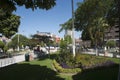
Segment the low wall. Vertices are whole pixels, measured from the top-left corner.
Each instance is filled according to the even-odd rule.
[[[25,55],[23,54],[24,55],[15,56],[13,57],[15,61],[15,63],[19,63],[20,62],[25,61]]]
[[[0,59],[0,68],[3,67],[17,63],[24,61],[25,61],[25,55],[23,54],[21,55],[15,56],[11,58],[8,58]]]

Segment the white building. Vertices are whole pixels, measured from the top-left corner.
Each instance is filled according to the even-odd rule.
[[[70,29],[66,30],[65,31],[65,35],[63,36],[71,36],[72,38],[72,30],[68,30]]]

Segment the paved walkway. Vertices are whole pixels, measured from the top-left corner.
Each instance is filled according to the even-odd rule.
[[[104,56],[111,57],[115,57],[116,56],[116,58],[120,58],[120,55],[117,54],[117,55],[114,55],[114,53],[108,53],[108,51],[105,55],[105,53],[99,53],[99,56]],[[91,52],[89,51],[85,51],[81,53],[86,54],[96,55],[96,52],[95,51]]]

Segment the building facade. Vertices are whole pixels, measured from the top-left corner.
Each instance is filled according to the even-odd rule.
[[[120,36],[119,38],[120,34],[119,26],[117,25],[114,26],[105,31],[105,37],[104,38],[105,42],[109,40],[113,40],[116,41],[116,45],[119,46],[120,46],[119,43],[120,45]]]
[[[60,41],[60,37],[56,36],[56,35],[49,32],[38,32],[38,30],[36,35],[38,35],[42,37],[43,36],[49,37],[49,40],[54,41],[57,43],[61,42]]]
[[[67,29],[66,31],[65,29],[65,35],[63,36],[71,36],[72,38],[72,30]]]

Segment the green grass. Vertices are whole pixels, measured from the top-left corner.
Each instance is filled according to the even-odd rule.
[[[16,64],[6,67],[0,69],[0,79],[3,80],[64,80],[63,78],[59,77],[57,72],[54,71],[50,65],[51,60],[47,59],[46,59],[42,61],[37,60],[29,62],[25,62],[17,64]]]
[[[68,75],[66,75],[60,74],[56,72],[53,70],[52,61],[51,59],[45,58],[46,59],[42,58],[44,59],[35,60],[28,62],[24,62],[8,66],[0,69],[0,79],[3,80],[72,80],[72,77]]]
[[[73,75],[65,74],[60,74],[57,72],[53,70],[52,63],[52,59],[54,58],[55,58],[55,54],[54,56],[50,56],[53,58],[51,59],[48,59],[48,57],[42,59],[30,61],[31,62],[24,62],[17,64],[12,65],[2,68],[0,68],[0,80],[117,80],[118,72],[118,68],[119,66],[117,65],[112,67],[104,68],[97,69],[93,70],[94,69],[87,70],[81,73],[78,73],[72,76]],[[110,59],[117,63],[119,63],[119,59],[113,58],[108,58]]]
[[[52,69],[52,64],[51,66],[52,60],[50,59],[46,59],[42,60],[34,60],[30,62],[24,62],[20,64],[27,63],[33,65],[47,66],[45,67]]]
[[[106,58],[118,64],[120,63],[120,59],[118,58]]]

